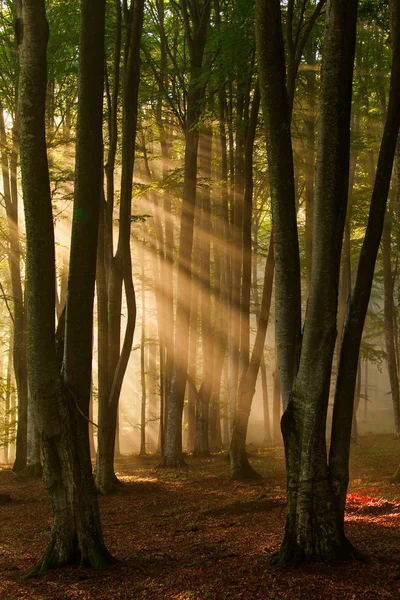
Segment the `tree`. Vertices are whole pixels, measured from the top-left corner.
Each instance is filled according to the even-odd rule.
[[[63,362],[61,375],[56,351],[55,320],[55,261],[53,219],[50,192],[45,133],[46,57],[48,30],[44,0],[23,0],[19,5],[19,17],[16,24],[20,63],[18,110],[21,166],[27,241],[27,352],[30,389],[36,420],[41,436],[44,458],[45,477],[52,503],[53,516],[50,542],[43,556],[31,571],[30,575],[38,575],[50,568],[70,563],[103,567],[113,561],[104,544],[90,461],[88,423],[91,371],[92,323],[96,250],[102,176],[102,117],[105,2],[95,3],[85,0],[81,2],[80,65],[75,194],[75,199]]]
[[[203,89],[198,79],[201,73],[210,12],[210,0],[202,2],[195,0],[182,0],[182,16],[190,58],[190,78],[187,96],[187,112],[185,126],[185,161],[182,200],[182,210],[178,262],[178,273],[174,363],[168,399],[164,455],[161,464],[166,467],[178,467],[183,465],[182,450],[182,417],[187,373],[190,315],[190,282],[188,278],[191,268],[194,224],[194,213],[196,193],[196,182],[198,139],[199,135],[197,126],[200,114]]]
[[[398,112],[390,100],[379,159],[368,226],[359,265],[357,278],[347,310],[336,389],[329,467],[327,463],[325,429],[333,355],[336,338],[337,297],[341,250],[346,211],[349,171],[351,89],[356,29],[357,1],[328,2],[323,49],[322,78],[316,184],[315,189],[312,269],[308,304],[300,347],[295,344],[297,328],[292,329],[293,319],[278,316],[277,326],[282,339],[292,343],[278,346],[281,376],[284,381],[286,406],[281,425],[284,439],[287,470],[288,510],[284,540],[277,558],[278,563],[297,562],[304,560],[328,560],[358,555],[344,534],[344,510],[348,479],[348,463],[355,383],[361,335],[371,287],[375,259],[381,234],[399,123]],[[281,195],[287,176],[293,183],[293,177],[281,161],[285,147],[287,161],[291,159],[290,136],[286,109],[287,103],[284,81],[285,71],[283,43],[280,37],[280,9],[278,1],[267,10],[265,3],[258,2],[258,37],[261,86],[266,123],[269,164],[273,169],[271,189],[274,235],[280,234],[274,241],[274,248],[280,255],[280,260],[276,257],[276,290],[277,304],[294,299],[293,295],[284,297],[285,272],[278,277],[278,270],[288,268],[294,257],[283,251],[281,235],[287,226],[285,242],[298,255],[296,224],[293,214],[293,195]],[[394,3],[393,33],[394,43],[391,100],[397,103],[399,63],[396,53],[399,27],[398,6]],[[280,114],[273,100],[279,93],[283,110]],[[278,129],[285,132],[284,143],[278,143]],[[294,371],[286,368],[294,365]]]

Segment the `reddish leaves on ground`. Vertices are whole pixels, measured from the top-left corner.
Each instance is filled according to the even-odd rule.
[[[281,448],[270,448],[252,453],[251,462],[265,476],[263,480],[251,483],[229,482],[229,464],[225,454],[202,460],[188,457],[189,468],[181,471],[156,471],[157,458],[125,458],[118,463],[119,475],[124,484],[114,495],[99,498],[107,546],[120,561],[118,565],[103,572],[67,568],[51,572],[39,580],[24,580],[21,576],[38,558],[46,545],[50,529],[50,506],[43,484],[25,481],[4,470],[0,472],[0,492],[11,495],[13,501],[0,507],[0,599],[61,600],[72,599],[99,600],[139,599],[160,600],[370,600],[400,597],[400,563],[399,486],[390,485],[389,480],[398,465],[398,444],[388,436],[360,437],[360,444],[352,449],[351,482],[347,508],[347,535],[369,560],[368,565],[354,561],[337,565],[305,565],[301,568],[279,569],[272,566],[268,557],[279,549],[285,522],[285,476]]]

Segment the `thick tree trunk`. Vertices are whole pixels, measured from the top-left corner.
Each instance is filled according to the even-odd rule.
[[[273,441],[274,445],[282,445],[282,435],[280,427],[281,415],[282,411],[281,392],[279,369],[277,357],[277,350],[275,345],[275,368],[273,374]]]
[[[327,4],[322,73],[320,126],[314,205],[314,222],[311,282],[298,371],[293,387],[299,344],[300,307],[299,294],[298,248],[293,183],[292,157],[285,80],[284,48],[281,33],[280,3],[275,1],[268,12],[261,1],[257,5],[260,75],[264,97],[270,171],[276,275],[277,336],[284,409],[281,425],[285,448],[287,472],[288,510],[284,540],[277,558],[277,563],[299,562],[306,560],[333,560],[348,554],[349,545],[338,525],[332,509],[333,493],[330,485],[326,453],[325,429],[332,362],[336,337],[337,296],[341,249],[347,202],[349,158],[351,92],[356,30],[357,0],[341,0]],[[294,263],[293,281],[287,282],[288,270]],[[287,181],[289,185],[286,196],[279,195]],[[296,315],[282,314],[282,310],[292,310]]]
[[[43,471],[41,462],[40,439],[40,435],[34,419],[33,408],[31,399],[28,397],[28,416],[27,439],[27,455],[26,466],[23,472],[24,476],[32,478],[41,477]]]
[[[275,268],[275,290],[276,336],[283,406],[287,407],[297,369],[301,340],[300,266],[296,217],[293,158],[290,129],[291,109],[286,88],[286,78],[285,59],[280,9],[280,3],[274,0],[267,4],[261,0],[256,3],[256,30],[261,94],[266,127],[267,149],[271,195]]]
[[[95,248],[98,224],[97,218],[102,174],[102,92],[104,21],[105,3],[94,5],[83,0],[81,6],[80,88],[78,130],[80,138],[77,150],[74,232],[72,239],[75,252],[71,261],[71,272],[76,268],[83,277],[83,287],[74,286],[79,280],[79,273],[70,276],[69,303],[78,288],[79,310],[76,316],[72,305],[67,317],[68,342],[66,338],[64,373],[66,390],[60,377],[55,342],[55,258],[53,221],[45,138],[46,49],[48,34],[44,2],[40,0],[24,0],[21,13],[22,25],[16,30],[24,33],[18,38],[20,57],[20,78],[18,108],[21,166],[27,242],[27,350],[30,392],[43,447],[46,482],[51,496],[53,515],[51,538],[44,555],[31,571],[30,575],[40,575],[49,568],[76,562],[101,568],[113,561],[104,544],[91,468],[85,411],[90,389],[92,333],[91,329],[95,266]],[[79,347],[79,365],[74,364],[72,353]],[[77,243],[81,243],[82,256],[77,253]],[[83,272],[82,259],[88,269]]]

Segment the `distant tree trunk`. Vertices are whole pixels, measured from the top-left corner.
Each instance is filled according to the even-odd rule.
[[[167,409],[167,417],[164,454],[161,465],[165,467],[179,467],[185,464],[182,455],[182,415],[187,374],[190,314],[191,285],[189,273],[191,269],[194,223],[194,212],[196,193],[196,180],[198,141],[197,125],[201,107],[202,90],[197,79],[201,71],[209,21],[210,7],[210,0],[205,0],[201,3],[196,0],[191,3],[190,16],[186,2],[182,3],[186,37],[190,55],[190,79],[187,97],[187,115],[185,127],[185,162],[182,201],[182,210],[178,262],[177,304],[176,315],[174,363]],[[190,25],[191,17],[194,22]]]
[[[266,335],[269,317],[271,300],[274,268],[274,259],[272,239],[270,241],[268,256],[266,261],[262,296],[260,314],[257,329],[256,337],[249,366],[244,376],[241,380],[239,386],[237,409],[234,420],[231,438],[230,449],[230,456],[232,476],[232,480],[256,479],[260,477],[251,466],[248,460],[246,450],[246,436],[252,401],[254,395],[258,373],[263,354]]]
[[[189,357],[188,372],[193,382],[195,383],[197,378],[197,357],[198,335],[198,300],[199,296],[197,293],[192,295],[191,302],[189,352]],[[196,410],[197,392],[195,386],[187,384],[187,395],[188,399],[187,408],[187,424],[188,428],[187,443],[187,452],[193,452],[195,444],[196,428]]]
[[[263,444],[267,445],[271,444],[272,440],[271,435],[270,416],[269,409],[268,386],[266,368],[265,357],[263,353],[261,361],[262,392],[263,400],[263,433],[264,431]]]
[[[384,325],[387,361],[388,370],[391,392],[393,406],[395,435],[397,439],[400,435],[400,396],[398,374],[398,366],[396,362],[395,340],[394,329],[395,310],[393,294],[394,280],[391,265],[391,223],[392,211],[388,210],[387,217],[383,230],[382,241],[383,272],[384,294]]]
[[[12,134],[12,149],[10,163],[7,154],[7,141],[3,108],[0,104],[0,143],[2,147],[1,156],[3,188],[3,192],[8,224],[9,236],[9,260],[13,300],[13,315],[14,319],[13,328],[13,363],[18,395],[18,420],[16,444],[16,455],[13,470],[18,473],[25,469],[27,457],[28,395],[26,355],[25,322],[25,312],[21,276],[21,252],[19,236],[18,213],[17,167],[18,155],[17,127],[14,123]]]
[[[141,375],[141,393],[142,391],[141,402],[140,440],[140,456],[145,456],[147,452],[146,451],[146,367],[145,362],[146,340],[146,311],[145,278],[145,237],[143,233],[143,238],[142,249],[140,258],[141,266],[141,305],[142,310],[141,335],[141,347],[140,345],[141,353],[140,359]]]
[[[364,383],[364,422],[367,422],[368,416],[368,404],[369,400],[368,389],[368,367],[369,363],[368,359],[365,360]]]
[[[211,290],[211,213],[210,190],[209,186],[199,193],[199,208],[201,208],[200,267],[200,306],[203,364],[202,382],[196,404],[196,430],[194,450],[194,456],[208,457],[210,453],[209,444],[209,411],[213,382],[214,354],[214,325],[212,315]],[[200,176],[209,182],[211,178],[212,136],[212,128],[205,127],[200,137]]]
[[[107,306],[108,324],[108,382],[109,388],[99,395],[99,431],[95,475],[97,489],[102,493],[107,493],[112,490],[117,481],[114,470],[114,456],[116,448],[116,436],[118,425],[118,408],[121,389],[131,351],[136,319],[136,301],[132,275],[130,240],[131,224],[131,203],[138,107],[138,93],[140,74],[140,46],[143,18],[143,0],[137,0],[124,11],[126,36],[124,63],[122,138],[122,150],[121,186],[119,210],[119,235],[116,253],[113,257],[112,229],[114,221],[113,210],[114,194],[113,173],[109,164],[107,200],[105,215],[107,249],[105,249],[106,272],[108,279],[108,302]],[[127,320],[122,348],[120,350],[120,337],[122,284],[124,288],[127,308]],[[113,146],[110,151],[114,161],[117,141],[116,119],[118,87],[114,90],[113,107]],[[115,62],[115,77],[119,78],[118,50],[116,47]],[[118,14],[120,19],[121,6],[118,2]]]
[[[352,424],[351,439],[352,443],[358,443],[358,430],[357,415],[357,411],[359,406],[361,394],[361,362],[359,361],[356,384],[354,403],[353,415],[352,420]]]
[[[282,407],[281,398],[281,391],[279,371],[276,346],[275,347],[275,368],[273,374],[273,439],[274,445],[282,445],[282,436],[280,427]]]
[[[156,332],[153,328],[154,324],[150,328],[150,337],[148,345],[147,360],[147,384],[149,403],[148,408],[149,422],[148,449],[150,453],[154,454],[157,450],[156,434],[158,429],[157,424],[158,397],[157,390],[157,379],[158,375],[157,370],[157,353]]]

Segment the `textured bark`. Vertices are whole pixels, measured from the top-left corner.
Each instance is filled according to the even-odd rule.
[[[379,155],[366,232],[360,255],[355,283],[348,304],[342,340],[334,403],[330,456],[330,478],[335,497],[335,502],[339,526],[343,527],[345,503],[349,477],[349,469],[348,465],[350,449],[351,428],[355,387],[361,338],[371,290],[376,258],[378,251],[383,228],[388,194],[400,123],[400,112],[398,108],[400,101],[400,12],[398,3],[392,3],[391,36],[393,53],[388,107]]]
[[[276,336],[283,404],[286,409],[297,370],[301,333],[300,267],[296,216],[293,159],[290,129],[291,109],[287,94],[285,60],[280,9],[279,2],[274,1],[267,4],[259,0],[256,4],[256,30],[262,104],[265,121],[272,209],[274,255],[276,272],[275,276]]]
[[[298,263],[299,258],[295,212],[294,183],[285,78],[284,51],[281,35],[280,4],[274,1],[267,12],[262,2],[257,4],[259,54],[261,87],[265,109],[270,171],[276,269],[277,339],[284,409],[281,425],[284,440],[287,471],[288,509],[284,539],[277,560],[278,564],[307,560],[334,560],[349,553],[349,544],[338,527],[332,507],[333,494],[330,486],[326,453],[325,428],[333,354],[336,336],[337,296],[341,248],[346,211],[348,183],[351,93],[356,27],[357,0],[328,2],[324,35],[319,136],[314,206],[314,226],[311,282],[298,371],[293,387],[298,352],[300,317],[300,293]],[[295,268],[291,281],[287,281],[288,271]],[[290,308],[296,315],[283,314]],[[281,196],[284,183],[287,194]],[[286,286],[288,293],[281,295]]]
[[[60,375],[56,349],[55,322],[55,257],[53,221],[45,137],[46,51],[48,32],[44,2],[40,0],[23,0],[21,13],[23,36],[20,40],[20,74],[18,108],[21,166],[27,242],[27,351],[30,393],[42,442],[46,481],[51,497],[53,516],[50,542],[43,556],[31,571],[29,575],[40,575],[50,568],[76,562],[101,568],[113,561],[104,544],[91,470],[87,429],[87,420],[84,416],[84,392],[90,389],[91,360],[85,359],[91,352],[91,331],[88,343],[89,349],[81,343],[79,347],[86,374],[86,379],[81,367],[74,373],[71,359],[63,367],[69,390],[73,385],[73,394],[65,389]],[[84,196],[88,203],[77,203],[75,218],[89,226],[86,232],[87,242],[95,245],[88,254],[94,258],[91,273],[84,272],[85,285],[91,285],[93,303],[95,248],[97,229],[96,214],[102,174],[101,140],[103,59],[101,51],[104,29],[105,3],[96,5],[83,1],[81,5],[80,71],[81,75],[78,128],[81,138],[77,146],[77,156],[82,153],[91,161],[88,177],[96,175],[94,187],[90,190],[86,187]],[[79,297],[83,309],[91,308],[88,295]],[[71,268],[82,269],[82,262],[71,261]],[[67,325],[71,332],[74,315],[72,310]],[[77,158],[77,173],[81,173],[82,161]],[[83,193],[83,182],[81,181],[76,193]],[[77,326],[78,334],[87,330],[87,324],[82,328]],[[85,137],[85,126],[94,136]],[[89,206],[94,209],[94,217],[90,218]],[[95,235],[88,237],[91,225]],[[92,315],[82,317],[91,323]],[[65,353],[69,360],[68,346]],[[70,286],[69,299],[73,295]],[[84,95],[90,93],[90,100]]]
[[[34,419],[33,408],[31,399],[28,397],[28,416],[27,439],[27,455],[26,466],[23,472],[24,476],[34,478],[41,477],[42,473],[41,455],[40,446],[40,435]]]

